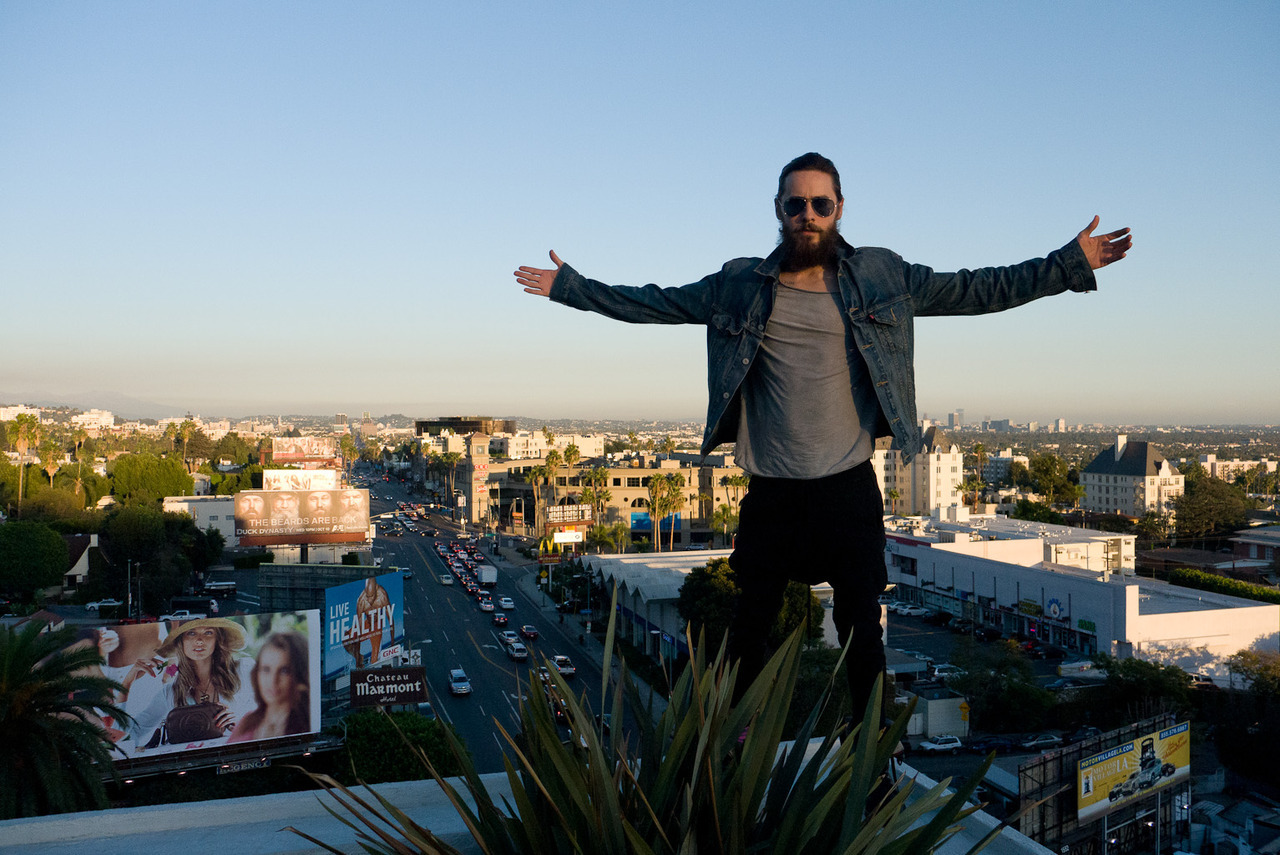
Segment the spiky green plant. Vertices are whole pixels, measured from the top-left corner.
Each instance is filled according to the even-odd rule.
[[[722,647],[710,661],[696,649],[656,723],[622,666],[619,680],[611,681],[614,621],[610,618],[599,705],[620,726],[624,709],[632,713],[636,746],[631,746],[624,726],[601,727],[584,696],[577,699],[555,669],[549,669],[552,687],[563,698],[571,735],[564,741],[549,708],[533,690],[521,706],[521,733],[514,735],[497,725],[511,749],[504,762],[512,799],[496,804],[455,736],[450,736],[474,810],[422,754],[423,767],[449,797],[480,848],[486,855],[561,855],[565,853],[659,855],[706,852],[790,855],[900,855],[932,852],[957,831],[956,821],[974,810],[964,804],[987,768],[985,763],[966,784],[948,796],[949,779],[911,798],[914,782],[903,779],[878,788],[912,710],[885,729],[879,728],[880,688],[876,691],[860,723],[847,733],[837,731],[811,743],[817,723],[830,696],[835,674],[790,747],[781,738],[799,668],[803,629],[789,637],[736,705],[732,701],[738,670]],[[326,777],[315,776],[341,807],[327,810],[357,833],[367,851],[385,853],[453,853],[457,852],[374,792],[372,801]],[[290,829],[332,852],[343,851],[295,829]]]

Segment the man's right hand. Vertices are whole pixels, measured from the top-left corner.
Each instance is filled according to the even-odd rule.
[[[563,263],[553,249],[550,253],[550,259],[555,264],[555,269],[543,269],[527,266],[521,266],[514,273],[517,283],[524,287],[525,292],[545,297],[549,295],[553,281]]]

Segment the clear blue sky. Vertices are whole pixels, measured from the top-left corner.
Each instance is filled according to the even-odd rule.
[[[917,372],[922,412],[1078,422],[1280,422],[1277,245],[1280,235],[1280,3],[606,3],[46,2],[5,0],[0,9],[0,395],[13,399],[106,390],[209,415],[272,412],[516,413],[539,417],[700,418],[706,409],[703,329],[620,325],[522,294],[510,273],[520,263],[542,264],[550,247],[585,274],[613,283],[691,283],[735,256],[768,254],[777,236],[770,201],[780,167],[799,152],[820,150],[840,166],[847,200],[842,231],[853,244],[885,246],[938,269],[1010,263],[1054,250],[1100,213],[1103,229],[1134,228],[1131,257],[1100,274],[1100,289],[981,318],[927,319],[917,323]]]

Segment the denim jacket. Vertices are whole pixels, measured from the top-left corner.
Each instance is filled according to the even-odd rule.
[[[914,317],[919,316],[963,315],[996,312],[1068,290],[1083,292],[1097,289],[1094,274],[1076,240],[1049,255],[1010,266],[941,273],[909,263],[885,248],[854,248],[841,238],[838,242],[838,283],[854,344],[865,361],[881,407],[876,436],[893,436],[908,460],[919,450],[914,379]],[[701,452],[705,456],[722,443],[736,441],[740,413],[739,392],[761,345],[779,283],[781,247],[765,258],[740,258],[729,261],[718,272],[683,287],[611,286],[584,277],[567,264],[560,268],[549,295],[553,301],[630,323],[701,324],[707,327],[708,381],[708,414]]]

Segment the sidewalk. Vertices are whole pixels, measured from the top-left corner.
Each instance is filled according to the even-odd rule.
[[[495,564],[517,573],[516,585],[526,593],[541,614],[545,615],[544,624],[548,625],[559,621],[560,615],[551,599],[542,592],[537,583],[539,566],[536,561],[525,558],[514,549],[503,547],[495,554],[486,554]],[[579,622],[578,632],[584,636],[584,642],[579,648],[583,656],[590,659],[599,667],[603,667],[604,643],[593,633],[586,633],[581,619],[576,617],[566,617],[566,629],[572,630],[571,622]],[[637,689],[642,702],[647,703],[651,696],[655,719],[666,710],[667,699],[655,691],[632,670],[629,677]],[[613,661],[613,677],[617,676],[618,660],[616,656]]]

